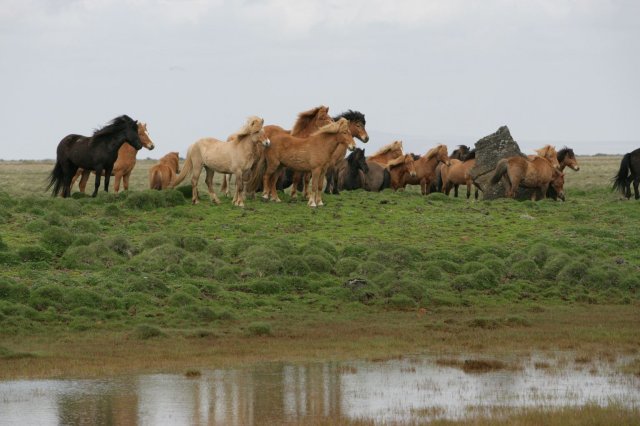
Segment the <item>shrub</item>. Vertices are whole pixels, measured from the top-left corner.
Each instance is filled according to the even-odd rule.
[[[18,249],[17,255],[20,260],[24,262],[45,262],[51,260],[52,256],[51,252],[39,246],[29,245],[31,246],[25,246]]]
[[[169,292],[169,288],[162,279],[153,275],[147,276],[135,276],[129,280],[127,290],[131,292],[137,292],[148,293],[157,297],[165,297]]]
[[[360,263],[357,269],[357,273],[365,276],[371,278],[382,273],[386,269],[384,265],[376,262],[370,261],[367,261]]]
[[[253,283],[251,286],[252,291],[257,294],[263,294],[265,295],[281,293],[284,289],[282,284],[278,281],[270,280],[262,279],[264,280],[259,280]]]
[[[103,302],[104,298],[99,294],[91,290],[80,288],[65,288],[63,292],[62,302],[64,307],[67,309],[71,309],[79,307],[102,308],[104,309]]]
[[[175,307],[184,306],[190,306],[195,305],[199,302],[195,297],[183,291],[178,291],[169,296],[168,300],[168,304]]]
[[[363,260],[366,258],[368,250],[366,246],[355,244],[349,245],[343,248],[342,253],[342,257],[351,257]]]
[[[442,279],[443,275],[442,271],[438,265],[434,264],[427,264],[421,271],[421,277],[428,281],[438,281]]]
[[[387,305],[393,309],[402,310],[408,310],[415,309],[417,305],[416,301],[412,298],[404,294],[395,294],[387,300]]]
[[[572,261],[561,269],[557,276],[557,280],[562,283],[571,285],[575,285],[580,283],[582,279],[586,274],[586,269],[584,263],[579,261]]]
[[[173,274],[182,275],[183,273],[181,265],[190,257],[186,251],[171,244],[163,244],[152,249],[146,250],[135,256],[129,261],[129,265],[137,270],[144,272],[153,272],[164,271]]]
[[[495,288],[499,283],[499,276],[492,270],[486,268],[482,268],[472,274],[474,282],[473,286],[477,289],[488,289]]]
[[[316,255],[324,258],[331,264],[335,263],[336,257],[329,252],[325,250],[319,245],[308,245],[303,248],[302,253],[303,256],[306,260],[310,256]]]
[[[86,246],[75,246],[68,248],[60,260],[61,267],[69,269],[100,270],[112,267],[123,262],[122,258],[112,251],[102,241],[98,241]]]
[[[247,328],[249,334],[255,336],[268,336],[272,335],[272,330],[271,325],[265,322],[254,322],[249,324]]]
[[[571,262],[571,258],[565,254],[561,254],[551,259],[548,259],[542,271],[544,278],[556,280],[558,274],[565,266]]]
[[[204,251],[207,247],[208,243],[206,239],[202,237],[198,236],[182,236],[178,241],[178,246],[190,252],[200,252]]]
[[[105,243],[109,248],[117,254],[127,258],[131,258],[135,253],[135,249],[132,244],[128,241],[126,237],[122,235],[116,235],[118,236],[111,237],[106,240]]]
[[[89,245],[94,242],[98,239],[94,234],[86,233],[82,233],[76,235],[74,240],[72,244],[72,246],[84,246]]]
[[[278,254],[270,248],[262,246],[252,246],[245,251],[242,255],[242,257],[244,264],[252,274],[260,277],[278,274],[282,272],[283,268],[283,264]]]
[[[31,292],[29,300],[29,305],[40,311],[44,310],[51,306],[55,308],[59,308],[62,306],[63,294],[63,289],[57,285],[48,284],[34,289]]]
[[[13,252],[7,251],[0,251],[0,265],[13,265],[18,264],[20,260],[17,254]]]
[[[154,234],[145,239],[143,245],[144,249],[151,249],[163,245],[167,244],[171,244],[171,239],[165,235],[159,234]]]
[[[345,277],[348,276],[356,271],[358,266],[360,262],[356,258],[350,257],[345,257],[338,260],[335,265],[334,268],[337,275]]]
[[[294,276],[298,277],[308,275],[311,271],[309,266],[306,262],[304,257],[299,255],[293,255],[291,256],[287,256],[283,263],[283,273],[290,276]]]
[[[518,261],[513,264],[509,270],[509,276],[513,278],[531,280],[535,279],[540,275],[540,271],[537,264],[533,260],[527,259]]]
[[[469,261],[471,262],[466,262],[462,264],[461,271],[463,273],[467,273],[472,274],[484,268],[484,266],[482,263],[474,261]]]
[[[72,224],[71,227],[75,232],[79,232],[92,234],[96,234],[100,232],[101,228],[99,224],[94,220],[87,218],[76,219]]]
[[[144,340],[151,338],[163,336],[164,334],[159,328],[151,325],[141,324],[136,327],[134,334],[135,337],[139,339]]]
[[[74,240],[74,236],[70,232],[63,228],[57,226],[53,226],[46,229],[42,235],[41,240],[44,247],[57,256],[61,256],[72,243]]]
[[[4,278],[0,277],[0,300],[8,300],[21,303],[25,302],[29,299],[30,291],[28,287],[9,278]]]
[[[451,283],[452,288],[458,291],[463,291],[474,287],[475,280],[473,275],[469,274],[464,274],[456,276]]]
[[[146,190],[141,192],[129,193],[124,203],[126,207],[134,209],[147,210],[152,210],[163,207],[172,207],[186,204],[185,198],[181,192],[174,190],[157,191],[153,190]]]
[[[332,271],[332,267],[331,262],[324,257],[319,255],[309,255],[305,257],[305,262],[309,268],[312,272],[325,273],[329,273]]]
[[[8,246],[6,244],[3,240],[1,234],[0,236],[0,251],[6,251],[8,250]]]
[[[547,260],[551,257],[553,253],[553,249],[546,245],[541,243],[537,243],[530,248],[528,253],[531,258],[539,267],[543,267]]]

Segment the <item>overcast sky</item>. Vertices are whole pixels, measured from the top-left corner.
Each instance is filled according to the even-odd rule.
[[[404,139],[406,150],[423,153],[438,142],[470,145],[506,123],[525,153],[548,142],[573,147],[577,154],[622,153],[640,147],[640,1],[632,0],[249,0],[0,0],[0,159],[54,159],[57,143],[68,133],[87,134],[121,113],[146,122],[157,149],[138,156],[157,158],[172,150],[185,154],[188,146],[202,136],[225,138],[240,127],[248,115],[262,115],[266,123],[291,128],[298,112],[323,104],[334,114],[350,108],[365,113],[371,140],[366,146],[369,152],[396,139]]]

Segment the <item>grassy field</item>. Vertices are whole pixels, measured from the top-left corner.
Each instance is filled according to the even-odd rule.
[[[249,200],[245,209],[234,208],[229,197],[217,206],[210,203],[202,182],[203,202],[192,207],[189,186],[163,192],[145,191],[147,171],[154,161],[138,161],[128,193],[102,194],[95,199],[76,195],[71,199],[53,199],[43,190],[53,162],[0,162],[0,363],[0,378],[94,376],[126,372],[171,371],[272,360],[382,358],[421,353],[476,353],[509,354],[563,349],[605,358],[622,354],[640,359],[640,235],[637,231],[640,205],[610,191],[610,180],[617,170],[620,157],[581,157],[581,172],[566,171],[566,202],[467,201],[436,194],[421,196],[417,188],[395,193],[344,192],[338,196],[325,196],[326,207],[311,210],[304,201],[276,203]]]

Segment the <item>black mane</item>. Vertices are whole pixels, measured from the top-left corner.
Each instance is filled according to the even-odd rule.
[[[137,128],[137,124],[133,119],[126,115],[122,115],[115,118],[101,128],[95,130],[93,134],[94,140],[104,137],[123,130],[130,126]]]
[[[352,161],[359,155],[363,156],[364,158],[364,149],[360,148],[356,148],[355,150],[350,153],[347,157],[347,161],[351,162]]]
[[[476,150],[475,148],[469,151],[463,156],[462,161],[466,161],[477,158],[476,157]]]
[[[557,158],[559,162],[563,161],[567,155],[571,158],[575,158],[574,150],[565,146],[560,150],[557,153]]]
[[[366,124],[365,117],[362,113],[358,111],[348,110],[333,118],[334,121],[338,121],[341,118],[345,118],[350,121],[356,122],[360,122],[364,127]]]

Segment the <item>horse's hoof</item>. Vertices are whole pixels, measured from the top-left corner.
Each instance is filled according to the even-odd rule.
[[[317,203],[317,206],[324,206],[324,205],[323,201],[321,201]]]

